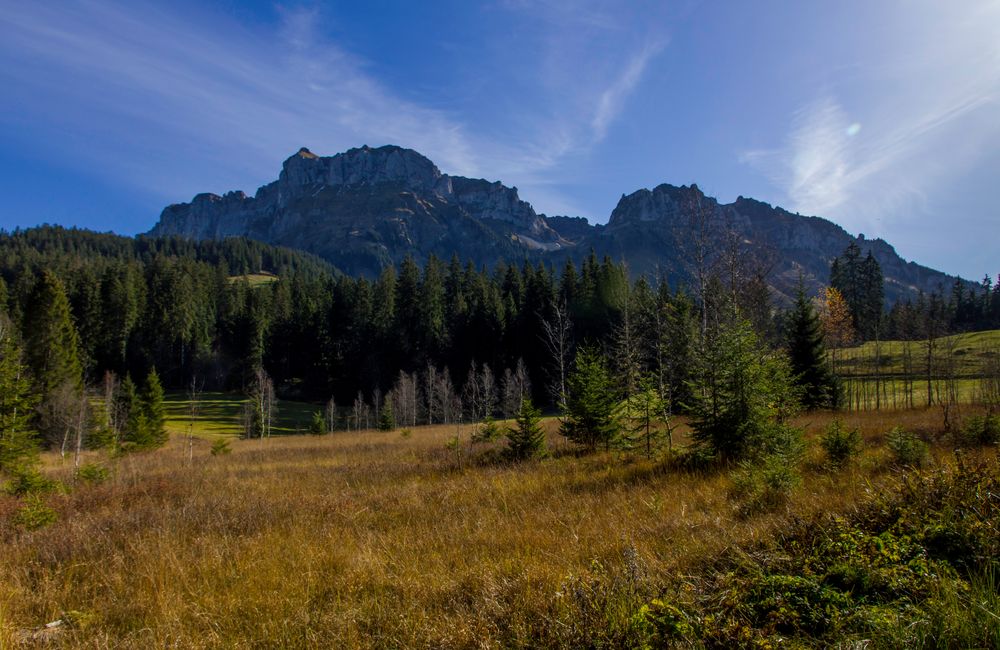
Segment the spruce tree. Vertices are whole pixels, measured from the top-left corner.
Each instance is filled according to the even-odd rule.
[[[123,423],[120,438],[117,442],[119,446],[127,445],[131,447],[141,446],[144,441],[145,427],[145,417],[142,411],[137,389],[129,374],[122,381],[115,397],[115,406],[119,421]]]
[[[396,425],[392,406],[389,399],[386,399],[383,403],[381,410],[379,414],[378,427],[379,431],[392,431]]]
[[[82,398],[83,378],[78,349],[79,337],[71,317],[69,301],[62,283],[53,272],[45,270],[30,297],[24,326],[26,334],[26,359],[34,377],[34,390],[41,400],[37,420],[37,427],[51,444],[62,441],[65,448],[71,421],[76,417],[77,398]]]
[[[46,270],[32,293],[28,307],[25,327],[27,339],[26,353],[27,361],[34,374],[36,389],[44,399],[61,386],[68,384],[77,389],[82,389],[82,369],[78,354],[79,341],[77,332],[72,321],[69,302],[63,284],[55,274]]]
[[[615,417],[615,408],[617,403],[615,384],[610,375],[604,357],[598,350],[591,348],[583,348],[576,354],[575,367],[567,380],[569,394],[566,399],[565,416],[560,428],[561,434],[574,442],[585,445],[592,451],[602,444],[608,450],[619,435],[620,428]]]
[[[310,424],[309,432],[314,435],[321,435],[326,433],[326,422],[324,416],[323,411],[317,409],[313,414]]]
[[[142,436],[143,442],[142,446],[148,448],[159,447],[166,443],[168,436],[164,425],[165,421],[163,400],[164,396],[162,385],[154,367],[148,375],[140,398],[140,402],[146,428]]]
[[[12,325],[0,312],[0,473],[14,473],[23,469],[37,458],[37,448],[34,433],[31,426],[31,419],[37,402],[26,367],[22,364],[22,354],[14,338]]]
[[[828,408],[837,406],[838,389],[835,378],[829,370],[823,330],[820,321],[812,304],[806,297],[803,283],[800,279],[794,307],[789,315],[787,327],[787,341],[789,360],[795,381],[802,389],[802,403],[807,409]]]
[[[540,423],[541,419],[540,411],[534,406],[529,398],[524,398],[522,402],[516,418],[516,426],[508,428],[507,435],[509,456],[517,460],[524,460],[543,455],[545,450],[545,435]]]
[[[712,455],[728,462],[776,452],[789,430],[782,422],[793,409],[796,398],[787,361],[783,357],[775,356],[763,347],[747,320],[738,319],[732,322],[724,322],[711,328],[696,351],[691,383],[691,402],[688,406],[692,429],[692,436],[697,445]]]
[[[636,392],[626,397],[618,406],[629,449],[642,448],[647,458],[651,458],[658,447],[663,434],[658,425],[666,420],[665,416],[667,410],[657,388],[657,384],[652,376],[642,377]],[[669,422],[667,424],[669,432]]]

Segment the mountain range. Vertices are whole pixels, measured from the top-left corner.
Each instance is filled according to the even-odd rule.
[[[241,191],[197,194],[191,202],[167,206],[149,235],[212,239],[240,236],[315,253],[349,274],[372,276],[409,255],[420,262],[433,255],[446,260],[455,254],[478,265],[491,265],[499,261],[545,260],[556,265],[594,253],[627,263],[632,274],[649,274],[679,282],[689,279],[700,250],[708,263],[730,249],[765,274],[779,301],[787,301],[802,276],[810,292],[829,282],[829,263],[853,242],[876,258],[884,271],[886,299],[890,302],[954,283],[955,277],[902,259],[887,241],[852,235],[827,219],[803,216],[745,197],[725,205],[704,194],[697,186],[661,185],[622,196],[605,225],[593,225],[583,218],[539,214],[511,188],[501,183],[444,174],[429,159],[415,151],[396,146],[362,147],[327,157],[317,156],[304,147],[284,161],[278,179],[259,188],[252,197]]]

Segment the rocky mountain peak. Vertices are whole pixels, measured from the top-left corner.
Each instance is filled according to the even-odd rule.
[[[614,228],[633,223],[672,220],[683,214],[687,214],[702,205],[714,210],[717,206],[715,199],[705,196],[696,184],[677,186],[665,183],[650,189],[641,189],[628,195],[623,195],[610,217],[607,227]]]

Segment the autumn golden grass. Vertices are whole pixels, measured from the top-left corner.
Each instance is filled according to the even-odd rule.
[[[493,460],[488,445],[470,446],[468,426],[417,427],[407,439],[396,432],[369,431],[234,442],[231,455],[212,457],[207,440],[197,440],[193,462],[188,461],[186,443],[176,439],[159,451],[111,460],[93,456],[114,469],[109,481],[47,496],[46,502],[59,513],[58,522],[31,533],[14,526],[11,514],[18,505],[12,497],[0,497],[0,649],[50,621],[69,622],[49,639],[54,646],[105,648],[188,647],[488,648],[524,645],[571,645],[582,615],[580,592],[596,581],[629,585],[621,600],[627,608],[679,585],[690,571],[730,548],[770,538],[789,516],[845,510],[890,476],[877,443],[896,423],[928,433],[939,429],[939,413],[931,410],[844,416],[845,425],[861,427],[868,447],[860,462],[840,474],[822,470],[814,448],[803,482],[783,511],[744,519],[727,496],[729,480],[725,472],[699,474],[667,469],[663,463],[620,454],[580,455],[554,433],[557,422],[548,420],[550,458],[517,466]],[[55,457],[45,459],[49,473],[70,483],[72,471]],[[818,413],[800,421],[814,435],[834,416]],[[446,444],[458,433],[460,445]]]

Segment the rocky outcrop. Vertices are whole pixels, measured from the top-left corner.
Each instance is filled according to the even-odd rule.
[[[455,253],[487,263],[519,257],[536,250],[552,250],[568,245],[516,192],[498,182],[445,175],[427,158],[414,151],[394,146],[371,148],[366,146],[328,157],[317,156],[304,147],[284,162],[278,180],[258,189],[252,198],[239,191],[219,196],[201,193],[189,203],[167,206],[150,234],[206,238],[243,236],[302,249],[323,256],[346,272],[375,275],[386,265],[400,262],[407,254],[421,261],[431,254],[447,257]]]
[[[779,300],[789,300],[801,274],[811,292],[828,282],[829,262],[853,241],[878,259],[886,277],[886,298],[891,301],[952,283],[955,278],[902,259],[887,242],[856,237],[826,219],[801,216],[743,196],[728,205],[706,196],[697,186],[661,185],[622,196],[606,225],[592,225],[583,218],[541,216],[511,188],[500,183],[443,174],[430,160],[414,151],[395,146],[360,147],[326,158],[302,148],[283,163],[278,179],[258,189],[253,198],[241,192],[197,195],[190,203],[167,206],[151,234],[215,239],[241,235],[318,254],[348,273],[372,275],[409,255],[422,262],[432,254],[445,259],[456,253],[463,259],[489,265],[501,260],[546,259],[556,264],[594,252],[627,262],[633,274],[664,276],[677,283],[688,280],[693,241],[707,235],[717,247],[733,241],[769,269],[769,280]]]
[[[621,198],[603,232],[587,240],[597,251],[627,260],[633,272],[662,274],[682,282],[686,279],[695,242],[703,231],[717,247],[735,240],[740,248],[768,270],[770,283],[780,301],[789,301],[796,290],[800,273],[809,291],[816,291],[829,281],[829,267],[833,258],[843,253],[851,242],[857,243],[865,255],[870,250],[880,264],[886,279],[886,297],[889,302],[952,284],[956,278],[902,259],[890,245],[881,239],[868,240],[862,235],[855,237],[839,226],[825,219],[794,214],[763,202],[741,197],[731,204],[720,204],[714,198],[705,196],[697,186],[676,186],[664,184],[651,190],[643,189]]]

